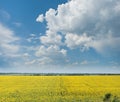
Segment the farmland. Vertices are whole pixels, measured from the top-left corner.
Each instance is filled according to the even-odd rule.
[[[118,75],[110,76],[112,75],[105,76],[96,75],[92,76],[0,76],[0,102],[104,102],[120,102],[120,76]],[[108,100],[106,99],[105,101],[106,96],[104,95],[107,95]]]

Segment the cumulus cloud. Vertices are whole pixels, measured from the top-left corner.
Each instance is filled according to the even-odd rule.
[[[65,40],[66,38],[65,43],[68,45],[66,46],[72,49],[78,47],[82,50],[83,50],[83,51],[88,49],[89,48],[89,44],[92,40],[92,37],[88,37],[85,33],[82,35],[72,34],[74,33],[70,34],[71,33],[67,34],[66,33]]]
[[[47,32],[46,30],[46,35],[45,36],[41,36],[40,39],[41,43],[45,45],[61,45],[62,43],[61,39],[62,41],[62,36],[53,31],[49,30]]]
[[[120,8],[120,2],[117,0],[92,0],[71,0],[64,4],[58,5],[58,7],[56,10],[51,8],[47,11],[44,17],[47,23],[47,27],[48,29],[46,32],[45,36],[41,36],[40,38],[42,43],[45,44],[50,44],[57,43],[56,40],[57,39],[60,44],[62,40],[63,43],[66,43],[67,47],[71,48],[75,48],[78,47],[83,48],[80,50],[87,49],[90,47],[94,49],[99,52],[103,52],[107,50],[104,49],[110,48],[114,48],[114,51],[118,51],[120,47],[118,44],[119,43],[120,35],[119,30],[120,24],[119,22],[120,14],[119,10],[120,12],[119,6]],[[52,35],[51,33],[49,34],[48,32],[51,32],[52,30]],[[65,38],[63,42],[62,38]],[[109,32],[110,30],[111,34]],[[111,37],[111,38],[109,37],[110,35]],[[60,33],[61,35],[58,34]]]
[[[108,52],[111,57],[113,53],[119,55],[120,49],[120,29],[119,31],[120,23],[120,2],[117,0],[68,0],[66,3],[58,5],[59,6],[55,9],[51,8],[44,14],[40,14],[36,20],[37,22],[41,22],[42,23],[45,19],[46,23],[46,29],[45,34],[40,35],[40,42],[42,45],[41,44],[37,50],[36,49],[35,56],[37,56],[41,62],[41,63],[45,63],[45,61],[51,63],[61,63],[60,60],[61,60],[65,63],[72,63],[74,59],[70,59],[69,58],[70,54],[69,53],[70,50],[79,49],[83,52],[85,51],[89,51],[89,49],[91,49],[99,53],[104,55]],[[89,64],[93,64],[93,62],[89,62],[86,60],[78,64],[84,65]],[[44,62],[42,58],[46,59],[44,60]]]
[[[19,40],[19,38],[15,36],[13,31],[10,29],[1,24],[0,25],[0,53],[2,53],[2,55],[7,56],[13,57],[18,56],[17,53],[19,50],[20,46],[16,44],[14,44],[15,42]]]
[[[39,40],[39,37],[35,34],[30,34],[28,38],[27,39],[26,38],[27,42],[36,44]]]
[[[41,45],[36,53],[37,58],[38,57],[43,56],[48,56],[55,57],[63,55],[67,55],[66,54],[67,51],[63,49],[61,49],[57,46],[52,45],[48,47],[46,47],[42,45],[42,47]]]
[[[65,57],[67,53],[67,50],[63,49],[60,49],[58,46],[54,45],[47,46],[47,47],[43,45],[42,44],[36,52],[35,54],[39,59],[39,61],[42,65],[43,63],[46,64],[44,63],[48,64],[49,63],[54,64],[58,64],[59,62],[59,64],[63,62],[65,62]]]
[[[43,22],[44,20],[44,18],[43,14],[41,14],[37,17],[36,22]]]

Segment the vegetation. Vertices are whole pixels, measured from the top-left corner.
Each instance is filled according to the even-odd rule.
[[[109,76],[99,76],[95,75],[97,76],[0,76],[0,102],[120,102],[120,77],[119,75]]]

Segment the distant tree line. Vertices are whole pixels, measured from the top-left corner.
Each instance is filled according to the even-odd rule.
[[[79,76],[92,75],[120,75],[120,74],[116,73],[0,73],[0,75],[19,75],[17,76],[21,75],[22,77],[22,75],[27,76]]]

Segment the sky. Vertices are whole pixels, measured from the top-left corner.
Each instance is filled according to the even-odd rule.
[[[0,72],[18,72],[39,73],[120,73],[120,0],[0,0]]]

